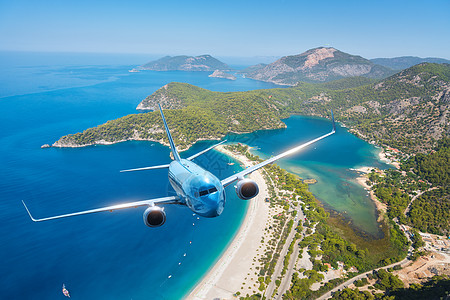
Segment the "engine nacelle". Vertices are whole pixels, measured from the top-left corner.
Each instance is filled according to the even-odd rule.
[[[236,192],[239,198],[244,200],[248,200],[256,196],[259,192],[259,188],[255,181],[254,181],[250,179],[243,179],[238,181],[235,187],[236,188]]]
[[[156,206],[151,206],[146,209],[143,215],[143,219],[145,224],[149,227],[157,227],[161,226],[165,223],[166,219],[166,213],[165,213],[163,208]]]

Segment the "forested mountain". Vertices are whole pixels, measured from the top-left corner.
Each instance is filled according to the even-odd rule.
[[[163,108],[174,110],[168,113],[168,119],[175,136],[185,147],[199,139],[208,138],[219,138],[228,132],[248,132],[260,129],[270,129],[283,127],[282,119],[293,113],[308,115],[325,116],[333,109],[337,120],[343,122],[362,137],[369,141],[398,148],[407,153],[425,152],[433,148],[436,140],[449,134],[450,74],[450,64],[422,64],[410,68],[381,81],[375,82],[369,79],[359,77],[318,84],[300,83],[294,87],[241,92],[213,92],[187,84],[171,83],[161,88],[139,104],[138,109],[155,109],[160,102]],[[63,137],[53,146],[66,146],[85,145],[134,139],[160,140],[164,137],[158,113],[149,113],[128,116],[73,135]]]
[[[403,70],[418,64],[427,62],[428,63],[445,63],[450,64],[450,60],[439,58],[433,58],[431,57],[427,58],[423,58],[412,56],[402,56],[404,57],[386,58],[380,58],[370,59],[373,63],[395,70]]]
[[[229,132],[245,133],[261,129],[273,129],[286,127],[280,119],[289,115],[282,114],[261,91],[224,93],[214,92],[184,83],[171,83],[163,87],[147,98],[138,107],[142,109],[156,109],[158,102],[165,109],[171,109],[164,113],[176,144],[181,148],[189,147],[199,139],[219,139]],[[65,136],[55,143],[54,147],[68,147],[119,142],[127,140],[150,140],[168,143],[159,111],[129,115],[86,130],[84,132]]]
[[[362,57],[348,54],[332,48],[321,47],[309,50],[299,55],[286,56],[268,65],[256,65],[240,72],[249,78],[270,82],[283,85],[295,85],[298,81],[307,82],[322,82],[335,80],[347,77],[362,76],[369,78],[375,78],[377,79],[384,78],[394,73],[391,69],[378,65]]]
[[[167,56],[162,58],[148,63],[138,67],[134,70],[143,70],[166,71],[173,71],[177,70],[182,71],[203,71],[226,70],[230,70],[230,67],[224,63],[218,60],[210,55],[203,55],[194,57],[190,56],[173,56],[175,57]]]
[[[291,110],[299,113],[317,115],[325,115],[330,108],[334,109],[339,120],[343,122],[366,140],[373,141],[380,145],[387,145],[401,150],[406,153],[425,152],[435,146],[435,141],[449,134],[450,76],[450,64],[432,64],[424,63],[405,70],[377,83],[351,88],[331,91],[326,89],[320,93],[302,101],[295,102]]]
[[[439,141],[437,147],[428,154],[420,154],[413,155],[407,160],[402,162],[400,170],[393,169],[385,170],[385,176],[378,176],[375,171],[371,173],[368,178],[373,185],[372,188],[378,198],[387,205],[387,214],[390,219],[396,218],[400,223],[411,226],[423,232],[427,232],[435,234],[446,235],[450,233],[450,148],[450,138],[446,137]]]

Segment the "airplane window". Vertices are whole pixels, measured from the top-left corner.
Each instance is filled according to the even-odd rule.
[[[199,192],[200,196],[204,196],[208,194],[208,191],[206,190],[201,191]]]
[[[209,193],[213,193],[217,191],[217,188],[215,187],[212,188],[208,190]]]

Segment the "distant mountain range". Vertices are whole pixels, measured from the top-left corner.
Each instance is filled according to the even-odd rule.
[[[319,48],[312,49],[298,55],[288,56],[283,57],[273,63],[266,65],[260,64],[241,71],[246,77],[258,80],[270,82],[282,85],[296,85],[299,81],[306,82],[325,82],[348,77],[362,76],[367,78],[382,79],[394,74],[393,70],[374,63],[360,56],[351,55],[340,51],[334,48],[319,47]]]
[[[230,67],[226,64],[218,60],[210,55],[195,56],[197,57],[189,56],[166,56],[160,59],[147,63],[132,70],[135,71],[144,70],[165,71],[213,71],[218,70],[225,71],[230,70]]]
[[[450,63],[449,60],[438,58],[424,58],[408,56],[393,58],[378,58],[369,60],[357,55],[353,55],[343,52],[331,47],[318,47],[297,55],[285,56],[269,64],[256,64],[238,72],[238,73],[245,77],[257,80],[275,83],[276,84],[294,86],[301,82],[316,83],[333,81],[339,79],[358,76],[373,79],[383,79],[388,77],[399,71],[424,62],[437,63]],[[167,56],[140,66],[130,71],[133,72],[143,70],[166,71],[228,71],[232,70],[228,65],[215,58],[210,55],[202,55],[198,56]]]
[[[423,58],[411,56],[402,56],[404,57],[386,58],[377,58],[369,60],[374,63],[394,70],[401,70],[406,69],[415,65],[426,62],[431,63],[445,63],[450,64],[450,60],[439,58]]]

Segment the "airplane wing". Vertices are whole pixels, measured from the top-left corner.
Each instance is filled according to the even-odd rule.
[[[295,153],[306,147],[323,139],[335,133],[336,131],[333,113],[332,114],[333,127],[332,131],[315,139],[295,147],[278,155],[264,161],[248,168],[221,181],[223,186],[225,187],[229,185],[235,181],[242,178],[247,175],[259,169],[280,159],[287,156]]]
[[[119,172],[130,172],[146,170],[154,169],[158,169],[169,168],[169,164],[164,164],[166,165],[161,165],[146,167],[132,169],[122,170]]]
[[[225,143],[228,140],[225,140],[208,148],[191,156],[186,159],[189,160],[190,160],[190,161],[201,155],[214,148],[221,144]]]
[[[125,203],[109,206],[101,208],[72,213],[61,215],[43,218],[39,219],[35,219],[31,214],[23,199],[22,202],[25,207],[32,221],[37,222],[63,218],[81,215],[94,213],[108,211],[112,211],[116,210],[142,206],[151,206],[155,204],[168,204],[179,203],[180,198],[177,196],[170,196],[168,197],[158,198]]]

